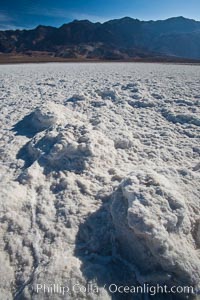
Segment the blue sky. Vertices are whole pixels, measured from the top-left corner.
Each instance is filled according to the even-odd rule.
[[[200,21],[200,0],[53,0],[5,0],[0,0],[0,29],[31,28],[35,27],[40,24],[47,25],[58,26],[76,19],[88,19],[95,22],[103,22],[107,20],[127,16],[144,20],[150,20],[165,19],[174,16],[182,16],[195,19]]]

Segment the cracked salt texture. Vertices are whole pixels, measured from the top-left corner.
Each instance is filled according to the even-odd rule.
[[[159,283],[181,285],[192,285],[196,288],[200,289],[200,223],[199,210],[200,180],[199,153],[200,130],[199,126],[200,112],[199,99],[200,68],[196,66],[153,64],[105,64],[63,64],[17,65],[1,66],[0,85],[1,112],[0,141],[1,162],[0,167],[1,179],[0,252],[0,299],[127,299],[125,295],[118,294],[112,295],[103,287],[113,283],[120,285],[135,285],[147,282],[151,284]],[[33,287],[37,284],[68,283],[71,287],[77,282],[86,287],[88,280],[99,285],[99,294],[88,294],[81,291],[72,291],[66,296],[59,295],[37,294]],[[154,299],[178,299],[169,295],[159,294]],[[129,295],[131,299],[148,299],[148,295]]]

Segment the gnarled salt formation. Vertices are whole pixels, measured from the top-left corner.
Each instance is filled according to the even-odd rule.
[[[191,285],[197,288],[200,283],[200,254],[198,248],[200,231],[198,226],[194,235],[195,218],[198,221],[198,211],[194,217],[182,192],[173,181],[168,179],[168,175],[175,176],[168,170],[156,171],[143,168],[131,173],[128,177],[123,180],[114,194],[111,208],[111,212],[116,231],[116,236],[119,242],[121,254],[131,263],[137,265],[141,273],[145,277],[147,281],[153,284],[160,283],[164,283],[169,285]],[[194,200],[190,199],[191,203]]]
[[[39,106],[33,113],[31,123],[33,127],[34,127],[39,130],[38,131],[46,129],[56,123],[58,116],[57,117],[54,109],[55,107],[55,103],[53,106],[51,102],[49,102],[46,104],[39,108]]]
[[[90,161],[95,161],[95,167],[103,167],[105,163],[112,162],[112,159],[115,154],[114,142],[105,137],[102,133],[97,130],[93,130],[90,125],[84,125],[84,123],[74,117],[73,113],[65,108],[63,113],[67,115],[66,120],[64,117],[59,119],[60,124],[56,125],[56,109],[60,105],[53,105],[52,102],[50,107],[54,108],[54,112],[50,113],[48,107],[34,111],[32,121],[33,125],[40,129],[41,132],[37,133],[19,152],[18,157],[25,160],[25,166],[31,166],[36,160],[45,169],[49,171],[59,171],[63,170],[68,171],[80,172],[88,168]],[[103,162],[100,162],[99,158],[100,156]],[[48,128],[43,132],[44,127]],[[111,148],[113,152],[109,152]]]
[[[180,102],[182,106],[181,108],[181,106],[175,109],[170,109],[169,111],[165,110],[162,111],[164,117],[169,121],[175,124],[177,123],[184,124],[189,124],[193,125],[200,126],[200,118],[197,113],[196,115],[197,109],[195,108],[200,106],[199,102],[197,100],[194,104],[192,103],[188,103],[187,105],[192,107],[192,105],[194,105],[193,109],[190,109],[190,111],[186,113],[184,109],[183,109],[186,105],[184,101],[182,102]]]

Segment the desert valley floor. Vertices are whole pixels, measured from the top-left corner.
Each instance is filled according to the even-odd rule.
[[[39,300],[44,299],[102,299],[149,299],[148,294],[112,293],[108,289],[112,283],[121,286],[130,286],[147,283],[183,286],[188,285],[200,290],[200,106],[200,66],[163,64],[123,63],[52,63],[46,64],[0,65],[0,104],[1,108],[0,123],[0,224],[0,300],[27,299]],[[48,293],[41,289],[38,293],[36,288],[39,284],[49,286],[55,284],[69,287],[69,291],[64,295],[55,291]],[[170,294],[154,297],[154,299],[179,299]],[[98,286],[97,292],[82,288],[93,284]]]

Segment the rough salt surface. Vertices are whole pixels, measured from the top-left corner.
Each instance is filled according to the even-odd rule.
[[[199,159],[200,151],[200,97],[199,90],[200,67],[186,65],[142,64],[105,64],[63,64],[17,65],[1,66],[0,85],[1,112],[0,141],[1,162],[0,166],[1,194],[0,237],[0,299],[127,299],[125,295],[110,295],[107,288],[111,282],[120,285],[136,285],[144,282],[183,285],[192,285],[199,290],[200,284],[200,219],[199,215],[200,175]],[[36,294],[36,284],[47,284],[57,283],[70,286],[70,292],[65,297],[57,293],[52,296],[44,293]],[[72,287],[76,282],[85,287],[89,281],[99,285],[99,294],[89,293],[79,290],[73,291]],[[148,295],[129,295],[131,299],[148,299]],[[155,299],[176,299],[169,295],[157,295]]]
[[[200,266],[199,255],[197,248],[199,232],[199,228],[197,228],[196,236],[192,235],[193,230],[198,222],[198,213],[191,219],[189,211],[190,205],[184,197],[183,192],[178,190],[177,174],[167,169],[163,169],[157,172],[149,169],[144,168],[130,174],[128,178],[123,181],[113,196],[113,199],[111,211],[116,230],[117,237],[120,242],[120,247],[123,254],[130,262],[134,262],[143,274],[148,274],[150,282],[156,284],[160,272],[160,280],[164,283],[181,285],[185,284],[198,285],[200,274]]]

